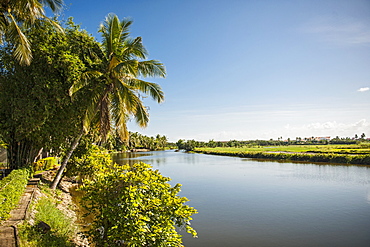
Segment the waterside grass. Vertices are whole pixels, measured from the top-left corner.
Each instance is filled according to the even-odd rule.
[[[226,148],[196,148],[193,152],[208,154],[231,156],[235,156],[245,158],[254,158],[278,160],[314,162],[338,163],[345,164],[370,165],[370,152],[369,145],[319,145],[315,146],[311,145],[293,145],[295,146],[261,147]]]
[[[37,202],[32,205],[32,210],[36,212],[34,216],[34,220],[35,224],[31,225],[28,221],[19,226],[20,246],[23,247],[50,247],[52,246],[71,247],[76,245],[72,241],[76,231],[76,227],[72,224],[72,220],[56,207],[59,202],[57,198],[58,193],[52,192],[44,186],[43,191],[44,196],[40,198]],[[47,223],[51,228],[51,230],[44,232],[36,226],[41,221]]]

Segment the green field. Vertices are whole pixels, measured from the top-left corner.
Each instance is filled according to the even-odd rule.
[[[197,148],[194,150],[225,152],[223,151],[230,152],[291,152],[296,153],[294,152],[301,153],[324,153],[347,154],[370,154],[370,144],[353,144],[351,145],[300,145],[278,146],[273,146],[245,147],[237,148],[227,147],[205,148]]]
[[[296,161],[319,162],[353,164],[370,165],[370,144],[354,144],[350,145],[291,145],[291,146],[249,147],[234,148],[228,147],[204,148],[195,148],[194,152],[209,154],[244,157],[247,158],[257,158],[266,159],[283,160]]]

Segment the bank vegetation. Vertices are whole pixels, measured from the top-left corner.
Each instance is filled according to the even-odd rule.
[[[206,147],[193,149],[193,151],[199,153],[219,155],[234,156],[245,158],[270,159],[275,160],[297,161],[312,162],[320,162],[346,164],[370,165],[370,143],[361,143],[363,144],[341,145],[298,145],[286,146],[244,147],[234,148],[230,147],[220,148],[208,148]]]

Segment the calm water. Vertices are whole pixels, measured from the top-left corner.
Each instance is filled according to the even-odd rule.
[[[194,218],[192,225],[198,232],[199,238],[195,239],[185,232],[181,232],[184,236],[184,245],[188,247],[214,247],[267,246],[302,247],[307,246],[342,247],[370,247],[370,168],[359,166],[323,165],[295,163],[262,162],[249,159],[230,157],[183,153],[170,151],[131,154],[131,158],[124,154],[116,155],[116,162],[124,163],[142,161],[151,165],[165,176],[171,177],[173,184],[179,183],[183,184],[181,195],[190,199],[189,205],[195,207],[199,212]]]

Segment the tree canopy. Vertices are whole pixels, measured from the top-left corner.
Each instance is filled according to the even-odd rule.
[[[22,65],[30,65],[32,58],[31,43],[24,31],[36,24],[38,20],[43,19],[55,24],[56,27],[60,27],[56,23],[46,17],[45,14],[44,7],[50,7],[53,12],[59,11],[63,5],[63,0],[2,0],[0,4],[0,44],[5,40],[9,44],[10,44],[15,58]]]
[[[0,52],[0,134],[3,141],[8,144],[8,161],[12,169],[29,165],[41,148],[52,149],[57,156],[81,127],[81,116],[87,102],[81,97],[77,100],[71,101],[68,91],[72,84],[81,77],[87,66],[91,66],[93,60],[90,55],[98,45],[94,38],[81,30],[70,19],[66,24],[65,33],[61,33],[55,30],[55,26],[47,22],[37,21],[37,27],[29,29],[26,33],[33,45],[32,49],[34,60],[29,66],[21,66],[13,59],[12,50],[12,45],[9,43],[1,47]]]

